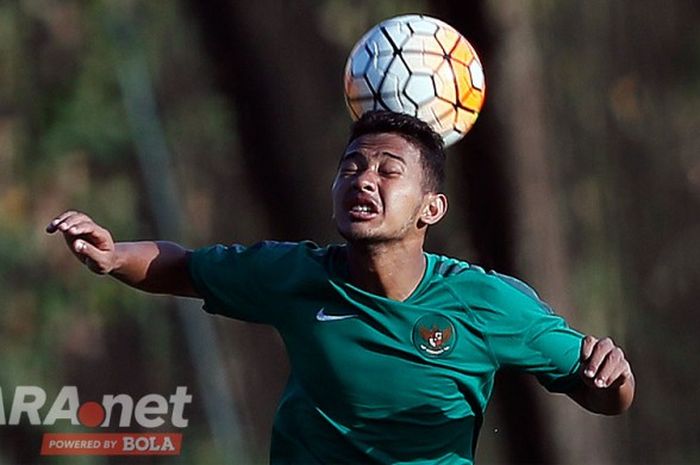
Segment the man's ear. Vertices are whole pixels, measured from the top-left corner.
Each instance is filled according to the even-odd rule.
[[[448,208],[448,203],[447,196],[442,193],[429,193],[426,197],[420,217],[421,222],[427,225],[433,225],[440,221],[446,213]]]

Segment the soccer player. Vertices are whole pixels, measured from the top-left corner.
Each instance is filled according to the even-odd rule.
[[[332,189],[334,219],[345,244],[320,247],[311,242],[292,243],[262,242],[249,247],[216,245],[192,251],[170,242],[114,243],[110,233],[84,214],[70,210],[56,217],[47,227],[47,232],[62,232],[73,254],[97,274],[106,274],[143,291],[203,298],[205,311],[237,319],[273,325],[285,340],[292,371],[276,415],[271,448],[271,463],[429,463],[472,464],[476,440],[498,368],[513,367],[531,373],[550,391],[563,392],[591,412],[617,415],[629,407],[634,397],[634,376],[622,350],[608,338],[584,337],[548,308],[532,289],[519,280],[459,260],[424,252],[425,231],[445,215],[448,201],[442,191],[445,157],[441,139],[424,123],[412,117],[388,112],[369,112],[353,125],[349,141],[341,158]]]

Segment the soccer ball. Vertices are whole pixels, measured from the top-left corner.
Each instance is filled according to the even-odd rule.
[[[357,119],[366,111],[381,109],[410,114],[428,123],[443,139],[446,147],[455,143],[469,131],[477,118],[485,97],[485,83],[482,65],[471,44],[451,26],[440,20],[422,15],[403,15],[383,21],[365,34],[354,47],[347,61],[344,74],[344,86],[346,103],[353,119]]]

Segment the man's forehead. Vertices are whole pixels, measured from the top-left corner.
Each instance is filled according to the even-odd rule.
[[[349,143],[345,149],[344,156],[355,153],[367,156],[379,156],[383,154],[391,154],[400,156],[407,160],[412,158],[417,160],[420,155],[419,149],[402,135],[395,133],[374,133],[362,135],[356,138]]]

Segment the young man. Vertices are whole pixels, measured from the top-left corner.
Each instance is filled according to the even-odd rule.
[[[424,123],[409,116],[386,112],[371,112],[355,123],[332,188],[334,218],[346,244],[320,248],[311,242],[291,243],[262,242],[251,247],[218,245],[193,251],[165,242],[114,243],[109,232],[81,213],[70,211],[57,216],[47,227],[48,232],[61,231],[73,253],[95,273],[109,274],[131,286],[151,292],[203,298],[206,311],[238,319],[275,325],[285,342],[293,371],[279,407],[273,431],[271,458],[272,463],[472,463],[476,440],[497,369],[508,365],[533,373],[548,390],[563,392],[594,413],[618,414],[630,407],[634,394],[634,377],[621,349],[608,338],[584,337],[551,312],[532,289],[515,279],[457,260],[423,252],[427,227],[438,222],[447,211],[447,197],[441,192],[445,159],[441,139]]]

